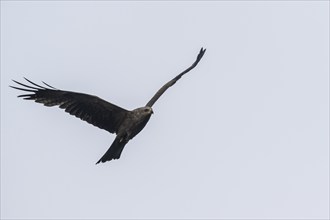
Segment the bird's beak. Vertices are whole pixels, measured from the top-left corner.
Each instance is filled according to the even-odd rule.
[[[152,109],[151,110],[151,114],[153,114],[154,113]]]

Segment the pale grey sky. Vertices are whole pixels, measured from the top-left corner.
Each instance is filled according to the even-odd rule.
[[[241,219],[289,218],[329,219],[329,1],[207,1],[152,2],[72,1],[1,1],[1,219],[20,218],[74,218],[79,219],[104,218],[194,218]],[[192,63],[201,47],[208,48],[205,56],[197,67],[166,92],[154,106],[154,114],[145,129],[127,145],[120,160],[94,165],[112,143],[114,136],[65,113],[57,108],[47,108],[33,102],[15,98],[21,93],[10,88],[11,79],[21,80],[24,76],[36,82],[44,81],[58,88],[93,94],[127,109],[143,106],[162,85]]]

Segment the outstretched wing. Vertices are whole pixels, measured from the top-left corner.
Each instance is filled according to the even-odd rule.
[[[67,91],[59,90],[43,82],[47,87],[41,86],[25,78],[23,78],[33,85],[32,86],[21,83],[14,80],[13,81],[23,87],[9,86],[11,87],[20,90],[33,93],[20,95],[17,97],[21,97],[27,100],[35,100],[35,102],[44,104],[44,105],[49,107],[54,106],[58,106],[63,109],[70,114],[75,116],[91,124],[100,128],[108,131],[112,133],[117,133],[119,127],[122,121],[125,117],[128,111],[95,96],[90,95],[86,94]]]
[[[157,91],[157,92],[146,105],[147,106],[152,107],[152,106],[166,90],[173,85],[185,74],[194,68],[199,62],[203,56],[206,50],[206,49],[201,48],[201,49],[198,55],[196,60],[191,66],[167,83]]]

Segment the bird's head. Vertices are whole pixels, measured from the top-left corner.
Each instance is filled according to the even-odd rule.
[[[153,112],[153,111],[151,107],[147,106],[143,107],[142,107],[132,110],[136,112],[137,112],[142,115],[149,116],[154,113]]]

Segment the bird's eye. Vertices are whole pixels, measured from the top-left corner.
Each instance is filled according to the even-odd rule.
[[[149,109],[145,109],[144,112],[149,112]]]

